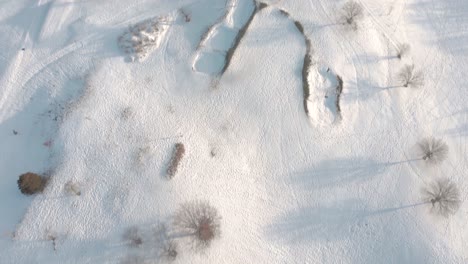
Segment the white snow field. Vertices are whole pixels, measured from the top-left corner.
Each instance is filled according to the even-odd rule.
[[[107,0],[91,1],[69,0],[1,0],[0,10],[0,263],[213,263],[412,263],[468,263],[468,157],[468,86],[465,78],[468,70],[468,0],[356,0],[364,9],[356,31],[340,23],[339,12],[347,0],[265,0],[262,5],[248,0]],[[193,248],[188,237],[173,229],[172,220],[180,205],[191,201],[204,201],[219,210],[221,234],[204,251]],[[458,187],[461,204],[457,211],[447,217],[438,216],[422,198],[421,189],[442,177],[448,178]],[[413,151],[418,140],[431,136],[442,140],[450,147],[446,161],[429,167]],[[17,184],[18,176],[27,172],[50,176],[44,192],[28,196],[21,193]],[[424,72],[425,84],[420,88],[402,87],[397,77],[399,71],[407,63]],[[185,151],[173,179],[167,179],[166,175],[175,143],[183,143]],[[306,77],[310,93],[304,104],[302,69],[306,50],[304,35],[311,41],[311,65]],[[132,227],[142,233],[141,245],[134,247],[123,236]],[[164,238],[177,244],[177,256],[173,260],[163,254]],[[398,60],[396,47],[404,42],[412,46],[409,54]],[[337,74],[343,81],[343,92],[337,97]],[[155,234],[164,224],[168,233],[160,240]],[[74,183],[81,195],[66,192],[70,182]],[[303,24],[304,36],[295,25],[294,20]],[[119,37],[127,42],[127,46],[119,44]]]

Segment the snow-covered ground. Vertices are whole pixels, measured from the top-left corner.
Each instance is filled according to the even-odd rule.
[[[266,6],[246,0],[111,0],[89,1],[67,0],[4,0],[0,5],[0,263],[135,263],[163,263],[151,241],[143,240],[145,247],[132,249],[122,235],[132,226],[149,233],[164,223],[170,232],[172,217],[182,203],[197,200],[206,201],[217,209],[221,217],[221,235],[203,253],[193,250],[184,237],[173,236],[178,248],[177,263],[468,263],[468,183],[467,179],[468,91],[464,76],[468,69],[468,2],[464,0],[358,0],[364,10],[356,31],[339,23],[339,11],[346,0],[267,0]],[[430,213],[431,204],[422,204],[421,189],[443,175],[457,184],[462,202],[458,212],[445,218]],[[429,167],[415,156],[414,145],[427,136],[443,139],[449,147],[449,155],[441,165]],[[21,194],[17,186],[18,175],[33,172],[51,176],[43,193],[31,196]],[[399,87],[398,72],[407,63],[424,72],[425,86],[416,89]],[[302,69],[307,46],[294,21],[300,22],[312,46],[311,65],[307,79],[311,90],[305,114]],[[168,180],[165,174],[175,145],[178,141],[184,144],[185,152],[174,178]],[[396,56],[396,46],[409,43],[411,52],[400,60]],[[78,197],[66,191],[67,182],[73,182],[82,192]],[[336,108],[337,75],[343,79],[343,90]]]

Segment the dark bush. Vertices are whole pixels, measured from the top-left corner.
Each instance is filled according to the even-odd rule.
[[[169,166],[167,170],[167,176],[170,180],[171,179],[175,176],[176,173],[181,160],[183,157],[185,153],[185,148],[183,144],[181,143],[177,143],[174,148],[171,160]]]
[[[39,175],[34,173],[29,172],[19,176],[19,178],[17,182],[20,190],[23,194],[30,195],[40,192],[42,192],[45,186],[46,181],[45,178],[44,178]]]

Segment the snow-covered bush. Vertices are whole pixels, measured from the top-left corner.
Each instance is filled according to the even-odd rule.
[[[422,192],[423,196],[423,201],[432,204],[432,212],[439,215],[446,217],[455,214],[459,208],[461,203],[459,191],[456,185],[447,178],[438,179],[428,186],[424,188]]]
[[[351,26],[352,28],[356,30],[358,21],[363,17],[363,8],[361,4],[352,0],[350,0],[344,4],[341,10],[340,17],[341,24],[342,23]]]
[[[417,143],[417,149],[419,157],[423,160],[429,164],[434,164],[432,165],[438,164],[442,162],[447,158],[448,152],[448,145],[440,139],[436,139],[431,137],[423,139]]]
[[[169,19],[165,17],[158,17],[149,19],[129,27],[118,39],[118,43],[120,47],[129,57],[133,61],[137,60],[140,61],[144,59],[152,52],[159,47],[162,39],[167,31],[169,27]]]
[[[220,224],[221,218],[218,213],[217,209],[206,202],[202,201],[195,201],[182,204],[174,217],[173,225],[176,231],[191,238],[193,248],[197,250],[202,250],[210,246],[212,241],[220,235]]]
[[[65,191],[70,194],[78,196],[82,195],[81,194],[81,192],[80,187],[78,183],[72,181],[68,181],[65,185]]]
[[[407,56],[410,51],[410,45],[405,43],[401,44],[400,43],[397,47],[397,55],[398,59],[400,59],[406,56]]]
[[[46,179],[43,177],[39,175],[34,173],[29,172],[19,176],[19,178],[17,182],[20,190],[23,194],[30,195],[40,192],[42,192],[44,188],[46,183]]]
[[[405,65],[400,71],[398,74],[398,79],[401,84],[403,87],[407,87],[418,88],[424,85],[424,76],[422,72],[420,71],[416,71],[414,65]]]

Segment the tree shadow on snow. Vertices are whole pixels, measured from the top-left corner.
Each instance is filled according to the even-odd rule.
[[[405,162],[407,161],[393,162],[388,162],[384,163],[375,161],[367,158],[354,158],[352,159],[343,159],[325,160],[319,163],[309,170],[301,172],[295,173],[292,178],[293,183],[303,186],[308,189],[313,188],[321,188],[332,187],[338,185],[345,185],[350,183],[366,181],[383,173],[390,166]]]
[[[448,52],[460,56],[468,56],[468,5],[466,5],[466,1],[455,0],[433,1],[429,1],[418,1],[409,5],[408,7],[414,15],[409,17],[413,23],[417,24],[421,27],[436,33],[434,39],[429,40],[429,44],[433,45],[434,44],[439,45]]]
[[[411,210],[425,203],[418,203],[376,210],[362,209],[362,202],[354,200],[347,200],[334,207],[310,207],[302,208],[297,211],[290,211],[284,214],[280,215],[274,223],[266,227],[265,231],[271,238],[282,242],[294,244],[299,243],[317,241],[323,242],[328,241],[348,240],[355,239],[359,241],[359,236],[365,236],[372,239],[373,234],[377,237],[376,231],[376,227],[369,218],[375,216],[379,216],[391,213],[397,213],[406,210]]]

